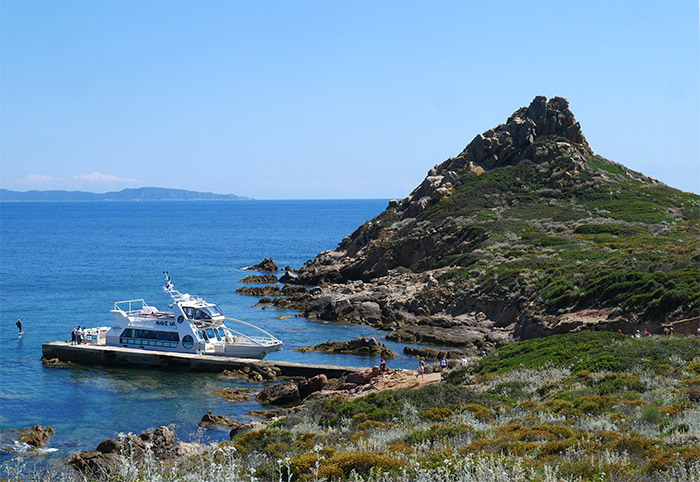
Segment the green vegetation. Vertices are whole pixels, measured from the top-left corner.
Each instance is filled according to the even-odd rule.
[[[481,235],[468,237],[470,242],[435,246],[433,255],[424,257],[410,267],[415,272],[449,265],[456,268],[440,277],[443,282],[457,283],[458,289],[485,303],[504,299],[516,307],[529,306],[543,315],[590,308],[615,308],[618,316],[656,322],[700,316],[700,196],[675,190],[597,156],[590,156],[583,169],[572,168],[569,159],[564,157],[539,165],[526,161],[516,165],[494,169],[480,174],[465,172],[456,182],[453,194],[428,207],[416,220],[436,224],[447,239],[460,238],[456,228]],[[393,241],[397,246],[404,242],[398,231]]]

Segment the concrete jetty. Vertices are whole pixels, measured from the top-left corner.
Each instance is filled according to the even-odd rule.
[[[337,378],[353,372],[362,371],[367,367],[355,367],[260,360],[209,355],[169,352],[90,344],[73,345],[67,342],[49,342],[42,345],[43,358],[89,365],[122,366],[132,366],[158,368],[177,367],[183,367],[198,371],[211,371],[220,372],[226,369],[231,370],[239,370],[246,367],[258,367],[265,366],[278,368],[282,376],[289,377],[312,377],[319,374],[324,374],[329,378]]]

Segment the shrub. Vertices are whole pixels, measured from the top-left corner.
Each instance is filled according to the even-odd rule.
[[[661,411],[656,406],[650,405],[644,408],[641,413],[641,419],[646,422],[652,424],[659,424],[663,419],[663,415]]]

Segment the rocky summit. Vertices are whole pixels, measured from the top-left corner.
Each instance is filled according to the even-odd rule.
[[[477,135],[458,155],[432,167],[423,182],[404,200],[391,200],[386,210],[344,239],[335,251],[325,251],[307,263],[285,282],[313,286],[309,291],[288,292],[274,301],[276,305],[299,309],[307,316],[368,324],[393,331],[391,339],[486,349],[516,340],[588,328],[632,330],[642,327],[660,333],[663,323],[700,316],[700,196],[673,188],[593,153],[565,98],[537,97],[526,107],[519,108],[503,124]]]

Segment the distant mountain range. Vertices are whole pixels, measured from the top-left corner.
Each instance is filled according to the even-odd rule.
[[[0,189],[0,201],[51,201],[55,202],[62,201],[68,202],[85,201],[187,201],[210,200],[249,200],[253,198],[231,194],[218,194],[206,192],[200,192],[177,189],[150,187],[126,189],[117,192],[95,193],[80,191],[51,190],[43,191],[31,190],[33,191],[22,192]]]

